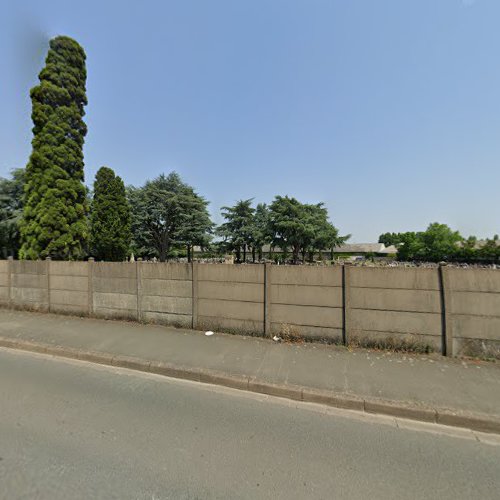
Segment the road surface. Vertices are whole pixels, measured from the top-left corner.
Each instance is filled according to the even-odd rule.
[[[497,499],[500,488],[500,439],[496,436],[481,442],[472,433],[425,424],[396,425],[393,419],[359,414],[130,371],[0,348],[0,498],[5,499],[212,499],[264,498],[275,499],[353,498],[414,499]]]

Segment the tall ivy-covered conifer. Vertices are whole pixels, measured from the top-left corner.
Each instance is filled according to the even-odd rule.
[[[26,170],[25,197],[23,216],[20,227],[22,244],[19,255],[25,259],[36,259],[50,256],[57,259],[77,259],[83,256],[85,243],[88,236],[86,193],[84,178],[83,144],[87,129],[83,120],[84,107],[87,103],[85,52],[77,42],[69,37],[60,36],[51,40],[45,66],[39,74],[40,83],[31,90],[33,130],[32,151]]]
[[[121,261],[128,257],[131,240],[131,221],[130,208],[126,197],[124,184],[121,178],[115,175],[113,170],[103,166],[96,174],[90,221],[91,245],[91,252],[98,260],[113,261]]]

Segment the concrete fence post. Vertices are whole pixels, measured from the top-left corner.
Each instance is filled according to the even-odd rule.
[[[450,357],[454,356],[453,347],[453,333],[451,307],[451,291],[449,279],[449,268],[443,264],[438,267],[441,303],[442,345],[442,354]]]
[[[13,266],[13,262],[14,260],[12,256],[8,256],[7,275],[8,297],[8,306],[10,309],[13,305],[12,283]]]
[[[51,290],[50,281],[51,261],[51,257],[49,256],[45,258],[46,262],[46,267],[47,287],[47,306],[48,312],[51,312]]]
[[[343,311],[343,344],[348,345],[351,340],[350,327],[351,329],[351,266],[344,264],[342,266],[342,289]]]
[[[191,262],[192,272],[192,328],[197,330],[198,326],[198,268],[199,264],[194,261]]]
[[[94,261],[95,261],[93,257],[89,257],[88,262],[88,314],[89,316],[93,316],[94,311],[93,304],[93,283],[94,265]]]
[[[137,287],[136,291],[137,297],[137,318],[139,322],[143,322],[142,301],[142,258],[138,258],[136,262],[136,281]]]
[[[272,263],[265,263],[264,266],[264,334],[267,338],[271,336],[271,308],[272,300],[271,296],[272,278]]]

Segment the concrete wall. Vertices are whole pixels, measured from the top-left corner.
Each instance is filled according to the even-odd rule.
[[[196,328],[238,332],[269,336],[284,333],[333,342],[374,344],[410,342],[416,346],[426,346],[449,355],[477,355],[500,358],[500,271],[491,269],[423,268],[316,267],[253,265],[154,263],[143,262],[127,263],[32,261],[10,261],[0,261],[0,305],[11,307],[108,318],[119,318]]]
[[[0,264],[0,304],[5,306],[9,304],[9,262],[1,259]]]
[[[101,262],[96,262],[92,264],[93,266],[92,279],[93,301],[93,314],[98,317],[128,319],[139,319],[138,304],[137,264],[124,262],[117,263]]]
[[[346,267],[346,282],[348,286],[346,293],[348,308],[347,319],[348,339],[365,344],[376,343],[381,341],[399,343],[406,342],[417,343],[430,346],[433,350],[440,351],[442,347],[442,315],[439,270],[420,268],[390,268]]]
[[[448,315],[448,328],[452,336],[453,352],[457,355],[478,355],[500,358],[500,271],[488,269],[463,269],[445,268],[449,299],[447,307]]]
[[[186,327],[192,327],[192,266],[188,264],[174,263],[163,264],[159,263],[138,262],[141,292],[140,293],[140,308],[143,321]]]
[[[49,287],[50,311],[52,312],[81,315],[85,315],[89,313],[89,285],[88,270],[89,264],[85,262],[64,262],[50,261],[49,266]]]
[[[269,283],[270,319],[271,332],[276,334],[290,332],[314,339],[327,339],[331,341],[341,342],[343,338],[343,308],[342,267],[322,267],[272,266],[268,278]]]
[[[49,307],[48,280],[48,262],[36,261],[10,261],[10,294],[11,304],[18,308],[34,310],[47,311]]]
[[[226,330],[256,334],[264,334],[264,266],[260,265],[250,266],[238,266],[223,264],[196,264],[194,269],[197,275],[194,293],[197,300],[196,320],[195,327],[200,328]]]

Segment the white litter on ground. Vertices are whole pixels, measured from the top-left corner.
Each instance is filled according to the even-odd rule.
[[[281,338],[275,335],[273,338],[273,340],[277,342],[281,340]]]
[[[214,335],[214,332],[212,331],[206,331],[205,334],[206,336],[210,336]]]

